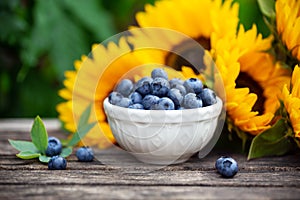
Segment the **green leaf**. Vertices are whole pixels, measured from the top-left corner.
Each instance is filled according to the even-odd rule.
[[[28,141],[14,140],[8,139],[10,140],[8,140],[11,145],[12,146],[19,151],[23,152],[28,151],[38,153],[38,150],[33,143]]]
[[[39,157],[39,161],[43,163],[48,163],[50,161],[51,157],[43,156],[45,155],[40,155]]]
[[[293,149],[294,145],[291,141],[289,137],[288,128],[287,130],[286,122],[282,119],[280,119],[274,126],[260,134],[255,137],[252,141],[249,152],[248,156],[248,160],[265,156],[276,156],[283,155]]]
[[[91,129],[93,128],[96,123],[97,122],[95,122],[85,125],[82,127],[75,133],[74,134],[70,141],[69,140],[68,146],[73,146],[77,145],[82,138],[84,138],[84,137],[90,130]]]
[[[88,120],[91,112],[92,104],[89,104],[85,110],[83,112],[80,117],[78,124],[78,129],[79,129],[87,124],[88,124]]]
[[[65,147],[67,148],[63,148],[61,153],[60,156],[65,157],[67,157],[71,155],[73,149],[71,148],[73,147]]]
[[[43,122],[39,116],[37,116],[34,121],[31,131],[31,138],[33,143],[38,150],[44,155],[47,148],[48,144],[48,135],[45,127],[43,123]]]
[[[266,16],[270,18],[275,18],[275,0],[257,0],[259,7],[262,13]]]
[[[18,157],[22,159],[31,159],[39,157],[41,154],[39,153],[28,151],[23,151],[15,155]]]

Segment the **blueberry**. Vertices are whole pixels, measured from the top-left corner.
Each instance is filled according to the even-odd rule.
[[[191,78],[189,79],[184,82],[184,86],[185,86],[187,92],[190,93],[195,93],[197,94],[201,92],[203,88],[203,84],[202,81],[196,78]]]
[[[108,99],[109,97],[109,102],[114,105],[116,105],[124,98],[123,95],[118,92],[112,92],[110,93]]]
[[[184,81],[178,78],[174,78],[170,80],[169,83],[171,88],[173,88],[177,86],[178,85],[183,85],[184,83]]]
[[[60,154],[62,150],[62,145],[60,141],[60,140],[55,137],[49,137],[48,140],[48,145],[46,151],[46,155],[49,157],[55,156]]]
[[[177,110],[178,106],[179,108],[181,104],[183,99],[183,95],[181,93],[178,89],[172,88],[174,89],[169,90],[168,94],[167,96],[173,101],[176,108]]]
[[[147,95],[143,98],[142,105],[143,105],[145,109],[149,110],[151,106],[158,103],[159,99],[159,97],[152,95]]]
[[[209,106],[214,104],[217,103],[216,95],[215,92],[208,88],[205,88],[197,95],[200,96],[203,102],[203,106]]]
[[[183,96],[185,96],[187,93],[185,87],[182,85],[176,85],[173,87],[170,88],[178,89],[182,95]]]
[[[188,109],[198,108],[202,107],[202,100],[197,97],[196,94],[193,93],[189,93],[185,95],[183,99],[183,103],[182,103],[185,108]]]
[[[131,100],[133,104],[142,103],[142,100],[143,98],[141,94],[137,92],[133,92],[129,97]]]
[[[149,77],[145,77],[141,79],[136,83],[135,89],[136,87],[135,91],[140,93],[143,97],[152,92],[151,89],[151,84],[153,81],[153,79]]]
[[[121,94],[126,97],[130,96],[129,95],[133,90],[134,85],[133,84],[131,80],[127,79],[123,79],[120,83],[119,82],[115,90],[115,91],[120,93]]]
[[[175,106],[173,102],[170,98],[164,97],[160,99],[159,99],[158,103],[151,106],[151,109],[154,110],[174,110],[175,108]]]
[[[120,101],[115,104],[116,105],[122,107],[127,108],[132,104],[131,99],[124,97],[120,100]]]
[[[128,108],[135,109],[142,109],[140,110],[144,109],[144,106],[142,104],[138,103],[134,104],[133,104],[128,107]]]
[[[94,157],[94,154],[91,148],[89,147],[83,147],[79,148],[76,152],[76,156],[79,161],[84,162],[89,162],[93,161]]]
[[[51,158],[48,163],[48,169],[51,170],[62,170],[66,169],[67,164],[66,159],[60,156],[55,156],[51,157]]]
[[[223,177],[230,178],[234,176],[238,171],[238,165],[236,161],[233,158],[225,156],[222,156],[216,161],[215,166],[217,170]]]
[[[155,78],[151,84],[152,94],[159,97],[163,97],[167,95],[169,90],[170,90],[170,86],[168,81],[166,79],[160,78]]]
[[[165,70],[161,68],[157,68],[155,69],[151,72],[151,76],[153,79],[158,78],[162,78],[168,80],[168,76]]]

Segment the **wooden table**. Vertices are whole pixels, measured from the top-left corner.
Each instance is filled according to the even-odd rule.
[[[221,178],[214,168],[215,161],[221,154],[215,151],[211,152],[208,156],[201,160],[194,156],[186,163],[168,166],[154,171],[152,166],[138,166],[130,169],[109,165],[105,165],[100,161],[96,160],[90,163],[84,163],[78,162],[74,154],[67,159],[68,163],[67,170],[48,170],[46,165],[41,164],[36,160],[21,160],[14,155],[18,152],[8,144],[7,139],[14,139],[29,140],[29,131],[33,120],[0,120],[0,199],[300,199],[300,155],[291,155],[280,157],[265,158],[247,161],[245,155],[237,154],[231,154],[238,162],[240,171],[233,179]],[[64,138],[66,134],[59,130],[59,122],[55,120],[45,120],[49,135]],[[107,152],[106,154],[101,154],[101,159],[114,161],[122,156]]]

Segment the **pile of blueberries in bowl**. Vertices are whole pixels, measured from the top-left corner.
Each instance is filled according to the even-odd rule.
[[[161,68],[157,68],[152,71],[151,77],[142,77],[135,85],[130,79],[124,79],[118,84],[113,92],[109,96],[109,102],[114,105],[127,108],[150,110],[176,110],[200,108],[212,105],[217,102],[216,95],[214,91],[204,86],[201,80],[193,78],[184,81],[178,78],[174,78],[169,81],[166,71]]]

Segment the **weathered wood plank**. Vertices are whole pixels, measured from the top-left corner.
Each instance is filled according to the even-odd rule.
[[[104,168],[100,170],[87,170],[83,169],[79,170],[76,169],[59,171],[51,171],[46,169],[42,170],[37,170],[33,169],[29,170],[23,170],[22,167],[17,170],[1,170],[0,174],[1,184],[8,185],[20,184],[39,185],[54,185],[58,184],[63,185],[74,185],[78,184],[83,185],[130,185],[153,186],[157,185],[166,186],[205,186],[218,187],[222,186],[227,187],[231,186],[234,187],[299,187],[300,177],[299,173],[296,174],[292,172],[245,172],[241,171],[232,179],[221,178],[214,170],[208,171],[171,171],[161,170],[148,173],[140,173],[136,172],[132,173],[126,173],[126,170],[110,169]]]
[[[138,186],[134,185],[126,186],[114,186],[92,185],[88,186],[84,185],[67,185],[63,187],[59,185],[19,185],[13,186],[8,185],[0,187],[0,199],[28,199],[32,200],[37,199],[87,199],[91,200],[94,199],[297,199],[300,195],[300,187],[289,188],[289,192],[284,188],[271,187],[267,190],[264,188],[252,188],[230,187],[221,187],[191,186],[187,187],[179,186]]]

